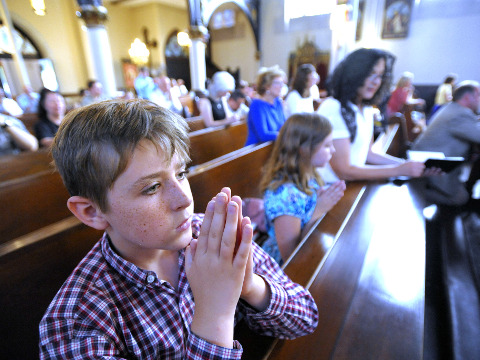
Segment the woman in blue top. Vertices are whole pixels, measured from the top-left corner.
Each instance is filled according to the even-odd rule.
[[[247,120],[248,128],[248,134],[245,146],[246,145],[254,144],[268,141],[275,140],[281,127],[285,121],[285,117],[283,111],[283,106],[281,98],[282,90],[285,84],[285,73],[276,66],[261,70],[257,79],[257,93],[259,97],[252,100]]]
[[[271,155],[266,164],[260,186],[264,196],[264,203],[267,228],[269,237],[262,246],[277,262],[281,263],[289,257],[302,238],[315,222],[333,207],[343,195],[345,188],[344,181],[339,180],[327,188],[322,187],[323,183],[315,168],[326,166],[335,151],[332,136],[332,127],[328,119],[315,113],[299,113],[291,116],[283,126],[274,145]]]

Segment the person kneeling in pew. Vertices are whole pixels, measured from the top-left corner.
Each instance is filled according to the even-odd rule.
[[[326,214],[343,196],[346,186],[344,180],[339,180],[328,187],[323,187],[324,183],[316,169],[323,167],[327,164],[335,151],[332,135],[332,126],[328,119],[315,113],[301,113],[290,116],[280,130],[269,159],[266,164],[261,182],[261,190],[264,195],[264,201],[267,229],[269,237],[261,246],[281,265],[291,255],[303,237],[317,220]]]
[[[187,124],[181,117],[146,100],[109,100],[75,110],[67,115],[55,138],[52,150],[55,163],[71,196],[67,204],[73,214],[88,226],[105,231],[104,235],[74,270],[51,303],[40,323],[40,358],[77,359],[102,357],[156,359],[240,359],[242,354],[242,346],[233,339],[234,321],[242,315],[252,329],[263,335],[289,339],[312,333],[318,322],[317,307],[309,292],[289,279],[272,259],[252,241],[252,228],[249,218],[242,218],[240,197],[231,195],[230,188],[223,188],[209,203],[204,214],[193,214],[193,200],[186,172],[189,145]]]

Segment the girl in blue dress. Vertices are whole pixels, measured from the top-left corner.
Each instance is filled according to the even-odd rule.
[[[325,215],[339,200],[343,196],[345,188],[345,182],[340,180],[326,188],[316,169],[327,164],[335,151],[332,138],[332,127],[328,119],[316,113],[300,113],[290,116],[282,127],[276,140],[270,157],[266,164],[260,186],[263,194],[267,227],[269,237],[262,246],[274,259],[281,264],[291,255],[303,236],[319,218]]]

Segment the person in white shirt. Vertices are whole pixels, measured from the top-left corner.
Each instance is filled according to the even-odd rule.
[[[171,81],[166,75],[162,75],[154,78],[154,82],[156,86],[154,90],[150,94],[150,100],[155,103],[178,114],[182,114],[183,107],[178,97],[173,90],[171,86]]]
[[[24,151],[36,151],[39,146],[37,139],[28,131],[22,121],[16,118],[4,114],[0,114],[0,155],[15,154]]]
[[[139,73],[134,82],[134,87],[138,98],[149,99],[151,92],[155,89],[155,85],[151,76],[148,67],[143,66],[139,69]]]
[[[285,118],[287,118],[296,113],[310,113],[314,112],[314,99],[311,93],[311,89],[316,83],[319,78],[313,65],[311,64],[303,64],[298,67],[295,75],[291,89],[285,100],[284,106]]]
[[[84,106],[89,105],[93,103],[102,101],[108,99],[108,97],[103,94],[103,86],[99,81],[95,80],[89,80],[87,84],[87,90],[81,101],[81,106]]]
[[[228,97],[227,102],[227,107],[226,109],[227,117],[233,116],[240,120],[245,120],[247,116],[249,111],[249,107],[245,105],[245,96],[241,90],[237,89],[232,92]]]
[[[6,96],[4,91],[1,87],[0,90],[0,113],[16,117],[22,115],[23,111],[16,101],[7,97]]]
[[[339,179],[346,180],[372,180],[403,176],[418,177],[424,174],[425,164],[421,162],[406,160],[372,151],[375,108],[372,106],[378,104],[390,88],[394,56],[384,50],[361,48],[349,54],[336,68],[327,81],[327,89],[330,97],[323,101],[318,112],[329,119],[333,126],[333,143],[336,151],[328,165],[322,169],[321,174],[326,183],[332,183]],[[431,175],[428,170],[424,175]]]

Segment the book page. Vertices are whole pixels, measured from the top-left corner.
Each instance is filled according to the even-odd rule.
[[[417,151],[407,150],[407,155],[408,159],[415,161],[424,162],[429,159],[445,159],[445,154],[442,152],[422,151]]]

